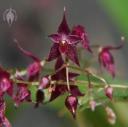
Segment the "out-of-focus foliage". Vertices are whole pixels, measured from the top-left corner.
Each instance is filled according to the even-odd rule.
[[[126,37],[128,37],[128,1],[126,0],[99,0],[101,4],[101,7],[105,8],[104,9],[108,14],[113,21],[121,31],[121,32],[125,34]]]

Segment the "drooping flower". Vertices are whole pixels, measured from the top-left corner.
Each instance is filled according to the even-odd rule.
[[[11,127],[11,125],[7,118],[6,119],[5,113],[6,105],[4,101],[2,100],[0,100],[0,127]]]
[[[68,95],[65,101],[65,104],[68,110],[72,113],[74,119],[75,117],[76,119],[76,109],[77,111],[78,100],[76,96],[70,95],[69,97]]]
[[[28,88],[26,84],[21,83],[17,83],[17,92],[15,96],[14,97],[15,105],[17,108],[20,104],[21,103],[25,101],[30,102],[31,102],[31,93],[29,89],[28,91]]]
[[[66,11],[64,8],[64,13],[62,21],[58,28],[58,30],[56,34],[53,34],[49,36],[50,38],[54,43],[52,47],[48,57],[48,61],[50,61],[57,58],[58,57],[63,54],[64,54],[72,61],[76,64],[79,65],[78,57],[77,54],[76,45],[75,45],[77,42],[81,40],[81,38],[79,36],[71,34],[71,32],[66,20],[65,11]]]
[[[105,87],[105,88],[104,92],[105,90],[105,94],[111,101],[113,97],[113,88],[110,86]]]
[[[80,25],[76,25],[78,26],[74,26],[72,30],[72,34],[75,35],[79,36],[81,39],[81,41],[80,41],[83,47],[84,48],[91,52],[92,52],[91,47],[90,49],[89,42],[87,32],[86,32],[84,27]]]
[[[24,78],[17,69],[15,76],[15,77],[17,81],[16,86],[17,84],[16,88],[16,92],[13,96],[13,99],[15,103],[15,107],[17,107],[21,104],[20,103],[27,101],[25,102],[31,102],[31,93],[29,89],[28,88],[28,84],[25,83],[26,80]]]
[[[123,44],[122,42],[119,46],[113,47],[115,46],[110,46],[100,47],[99,52],[99,59],[98,57],[101,68],[102,66],[113,76],[111,77],[115,77],[115,64],[114,59],[110,51],[112,50],[116,50],[122,48]]]
[[[37,79],[38,79],[40,73],[42,68],[41,61],[39,58],[34,55],[32,54],[34,53],[32,53],[28,51],[27,51],[21,47],[17,40],[15,40],[16,43],[21,52],[32,59],[34,62],[30,64],[27,68],[27,73],[28,79],[29,81],[33,81]]]
[[[4,96],[3,95],[6,91],[11,97],[13,93],[13,84],[11,78],[10,80],[10,75],[7,71],[3,70],[0,66],[0,96]]]

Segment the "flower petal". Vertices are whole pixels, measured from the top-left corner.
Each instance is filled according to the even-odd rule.
[[[77,50],[75,46],[69,45],[68,44],[68,48],[66,54],[71,61],[79,66],[80,66],[77,54]]]
[[[32,100],[30,98],[31,94],[27,87],[28,86],[22,83],[18,83],[17,86],[17,92],[15,96],[13,97],[15,102],[15,106],[18,107],[21,102],[25,101],[29,102]]]
[[[11,127],[11,125],[7,118],[6,119],[5,113],[6,105],[4,101],[2,100],[0,100],[0,126],[3,127]]]
[[[89,45],[89,41],[87,35],[88,37],[86,30],[85,32],[85,28],[83,26],[79,25],[75,26],[74,25],[72,32],[73,35],[76,35],[80,37],[81,39],[81,43],[83,47],[84,48],[91,52],[92,52]]]
[[[36,62],[34,62],[27,67],[27,70],[28,80],[31,81],[37,80],[41,71],[42,67],[40,63],[41,62],[34,61]]]
[[[22,48],[17,40],[15,40],[15,44],[16,43],[18,48],[19,48],[21,52],[25,54],[27,56],[31,58],[35,61],[40,61],[40,59],[34,55],[34,54],[29,51],[26,50]]]
[[[115,70],[114,59],[112,55],[109,50],[110,49],[102,48],[99,54],[99,61],[100,65],[104,67],[114,78],[115,75]]]
[[[65,85],[56,85],[55,89],[52,91],[50,101],[52,101],[61,95],[63,95],[67,90],[67,86]]]
[[[56,85],[53,91],[52,90],[50,101],[54,101],[53,100],[67,92],[70,92],[73,96],[77,96],[75,97],[79,96],[83,96],[84,94],[80,92],[80,89],[79,91],[78,86],[72,85],[70,85],[70,91],[68,89],[67,85]]]
[[[60,25],[59,24],[58,33],[69,34],[70,32],[70,30],[66,20],[66,16],[65,15],[66,9],[64,7],[64,11],[63,18]]]
[[[61,35],[57,34],[53,34],[48,36],[53,42],[58,43],[61,41]]]
[[[1,68],[0,69],[0,96],[2,96],[6,91],[11,97],[13,93],[13,87],[12,80],[10,80],[10,74],[6,71]]]
[[[64,63],[64,62],[61,56],[59,58],[58,56],[55,66],[55,70],[57,70],[62,67],[62,66]]]
[[[79,74],[71,72],[69,72],[69,79],[73,80],[75,78],[78,76],[79,76]]]
[[[84,94],[80,92],[79,88],[77,87],[79,86],[74,85],[70,85],[70,90],[72,91],[70,91],[72,95],[77,97],[78,96],[84,96]]]
[[[72,44],[78,43],[77,42],[82,40],[81,37],[80,37],[76,35],[69,35],[68,38],[69,42],[67,43]]]
[[[51,61],[55,59],[60,56],[59,48],[59,44],[56,44],[56,43],[52,45],[49,55],[47,61]]]

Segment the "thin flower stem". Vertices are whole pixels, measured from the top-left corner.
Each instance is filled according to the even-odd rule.
[[[104,85],[109,85],[105,79],[99,76],[98,76],[95,74],[87,70],[83,69],[73,66],[70,65],[69,67],[76,70],[81,72],[85,74],[85,73],[88,74],[89,74],[98,79],[104,83]]]
[[[66,77],[68,90],[70,91],[70,87],[69,78],[69,69],[70,68],[66,67]]]
[[[38,86],[39,84],[39,82],[30,82],[18,80],[15,80],[16,83],[22,83],[30,85]],[[114,88],[128,89],[128,85],[112,84],[110,84],[108,85]],[[54,84],[55,84],[55,83],[59,85],[60,84],[65,84],[66,86],[67,82],[61,80],[59,81],[55,81],[55,80],[50,83]],[[84,85],[88,83],[88,81],[82,80],[77,80],[74,82],[82,85],[83,84]],[[102,88],[102,85],[100,83],[92,82],[94,85],[94,87],[101,88]],[[72,81],[67,83],[69,83],[69,84],[73,85],[75,83]]]

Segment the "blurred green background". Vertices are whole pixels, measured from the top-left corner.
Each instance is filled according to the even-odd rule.
[[[24,0],[7,0],[3,1],[0,1],[0,7],[1,9],[0,16],[4,10],[10,7],[10,6],[17,11],[18,17],[17,21],[11,28],[3,21],[1,15],[0,34],[0,63],[5,66],[9,68],[14,67],[25,67],[30,61],[19,52],[13,42],[13,38],[17,37],[17,38],[21,40],[21,45],[27,49],[33,52],[42,58],[48,53],[51,43],[48,38],[47,35],[55,32],[61,20],[64,6],[68,7],[67,8],[67,15],[69,23],[72,27],[75,24],[81,24],[85,26],[88,32],[91,44],[109,44],[118,45],[120,41],[120,36],[125,36],[127,43],[128,31],[128,0],[73,0]],[[9,108],[8,109],[7,114],[12,123],[13,127],[62,127],[113,127],[128,127],[128,106],[127,102],[114,102],[108,105],[113,108],[117,115],[117,121],[115,125],[110,125],[107,121],[106,115],[103,107],[97,107],[95,112],[93,112],[89,109],[85,109],[84,111],[78,113],[78,118],[76,121],[72,119],[70,114],[63,106],[62,98],[58,98],[54,103],[49,104],[46,106],[42,106],[38,109],[34,109],[32,105],[21,105],[18,109],[14,109],[12,102],[8,104]],[[127,81],[128,73],[128,67],[127,69],[128,60],[126,59],[128,54],[128,44],[126,43],[123,49],[114,54],[116,60],[117,76],[116,78],[124,82]]]

